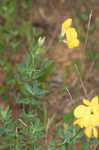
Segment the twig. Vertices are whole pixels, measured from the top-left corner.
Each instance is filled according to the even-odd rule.
[[[91,12],[89,16],[88,26],[88,30],[89,29],[92,16],[92,9]]]
[[[88,25],[88,29],[87,30],[85,42],[84,48],[85,50],[87,45],[88,39],[89,29],[91,21],[92,15],[92,9],[91,12],[89,16]]]
[[[18,136],[18,128],[16,126],[16,139]]]
[[[25,127],[29,127],[28,126],[22,119],[18,119],[19,122],[22,123]]]
[[[70,97],[70,98],[73,103],[73,99],[71,94],[68,89],[69,88],[65,88],[65,89]]]
[[[89,30],[90,25],[92,16],[92,9],[91,12],[89,16],[88,25],[88,29],[87,30],[85,42],[83,52],[84,53],[83,56],[82,60],[82,64],[84,64],[84,59],[86,55],[85,52],[87,45],[88,40]]]

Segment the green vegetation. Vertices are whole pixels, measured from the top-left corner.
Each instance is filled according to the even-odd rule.
[[[77,150],[86,150],[95,144],[99,144],[99,139],[94,139],[93,137],[87,142],[86,138],[83,134],[83,130],[72,124],[74,118],[72,109],[69,113],[63,113],[63,127],[58,125],[56,129],[56,135],[57,139],[52,135],[49,134],[49,130],[54,121],[55,117],[54,113],[49,119],[48,116],[48,112],[43,100],[44,96],[50,92],[50,85],[49,77],[55,70],[55,64],[54,60],[47,58],[42,56],[45,50],[44,44],[45,38],[41,37],[42,33],[39,28],[34,28],[28,17],[31,11],[32,1],[23,0],[18,2],[18,0],[2,0],[0,4],[0,71],[4,82],[0,84],[0,98],[6,106],[0,105],[0,149],[3,150],[72,150],[73,147],[79,140],[81,144],[77,148]],[[84,25],[83,28],[80,26],[80,22],[88,22],[90,13],[86,12],[82,13],[83,12],[78,11],[75,17],[75,22],[76,26],[80,39],[84,42],[86,37],[82,34],[88,30],[90,35],[94,32],[96,27],[93,20],[93,22],[88,29],[88,26]],[[91,48],[88,47],[88,44],[86,44],[86,53],[85,53],[86,60],[90,61],[91,70],[94,64],[99,68],[99,64],[95,62],[99,59],[99,55],[97,52],[98,46],[96,37],[90,43]],[[68,77],[70,73],[74,71],[78,79],[79,85],[84,78],[85,78],[83,70],[82,71],[80,60],[73,60],[71,55],[70,57],[71,65],[64,69],[64,76]],[[13,115],[15,109],[17,109],[18,113]],[[64,88],[66,88],[68,84],[64,84]],[[75,63],[78,68],[74,69]]]

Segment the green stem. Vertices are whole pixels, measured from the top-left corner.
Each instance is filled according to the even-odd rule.
[[[86,54],[87,42],[88,42],[89,30],[91,20],[92,14],[92,10],[89,16],[88,26],[85,40],[83,51],[82,64],[83,67],[85,59]]]

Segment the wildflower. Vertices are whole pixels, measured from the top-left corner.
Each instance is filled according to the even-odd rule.
[[[80,43],[77,37],[78,36],[76,30],[76,29],[71,27],[72,21],[72,19],[70,18],[66,20],[62,25],[62,38],[66,33],[66,40],[64,40],[65,42],[65,44],[66,42],[69,48],[73,48],[78,47]]]
[[[83,99],[83,103],[86,105],[81,105],[77,106],[74,110],[74,116],[75,116],[77,120],[73,122],[75,123],[74,124],[78,125],[80,128],[85,128],[84,132],[87,137],[91,138],[93,135],[96,139],[98,137],[98,133],[96,127],[99,126],[99,109],[98,96],[94,97],[91,101],[89,101],[85,99]]]

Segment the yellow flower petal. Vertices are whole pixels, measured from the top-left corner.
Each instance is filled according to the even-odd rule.
[[[66,31],[66,35],[67,41],[69,40],[70,41],[76,39],[77,39],[77,33],[75,29],[75,28],[70,27],[70,29],[69,27]]]
[[[74,115],[76,118],[85,117],[87,115],[85,114],[90,115],[90,109],[87,107],[83,105],[81,105],[77,106],[74,110]]]
[[[99,118],[99,103],[97,106],[94,106],[93,105],[92,110],[97,117]]]
[[[66,31],[71,25],[72,23],[72,18],[68,18],[70,19],[65,20],[63,24],[62,25],[62,32]]]
[[[93,113],[98,116],[99,116],[99,109],[98,96],[97,96],[93,98],[90,103],[90,108]]]
[[[90,101],[86,99],[83,99],[83,103],[87,105],[90,105]]]
[[[89,127],[85,128],[84,132],[87,137],[90,138],[92,137],[92,135],[96,138],[98,138],[98,133],[96,128],[94,127]]]
[[[81,128],[85,127],[83,125],[83,120],[82,119],[78,119],[74,121],[73,124],[77,125]]]
[[[78,47],[80,43],[78,39],[73,39],[75,40],[67,41],[67,44],[69,48],[73,48]]]
[[[89,127],[90,125],[90,115],[85,115],[85,117],[83,117],[83,126],[85,127]]]
[[[95,127],[91,128],[93,129],[93,136],[96,138],[98,138],[98,133],[96,128]]]
[[[84,119],[83,123],[85,127],[92,126],[92,127],[97,126],[99,121],[97,116],[95,115],[90,115],[92,114],[88,115],[84,118]]]
[[[87,127],[84,131],[85,135],[89,138],[93,137],[92,136],[92,127]]]
[[[91,101],[91,106],[96,105],[98,105],[98,96],[95,96]]]

